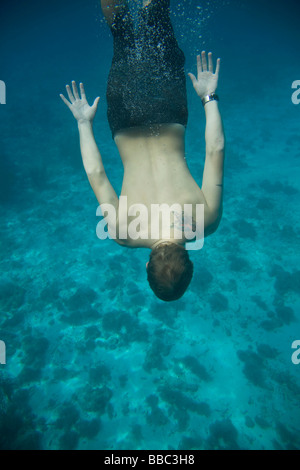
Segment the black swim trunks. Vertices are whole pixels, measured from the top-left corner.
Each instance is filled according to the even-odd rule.
[[[117,16],[111,28],[114,41],[114,54],[108,79],[107,92],[108,120],[113,137],[119,130],[139,126],[151,126],[152,124],[179,123],[186,126],[188,117],[186,89],[186,80],[184,70],[185,57],[178,45],[176,40],[170,18],[169,4],[171,0],[153,0],[148,6],[140,10],[136,29],[126,3]]]

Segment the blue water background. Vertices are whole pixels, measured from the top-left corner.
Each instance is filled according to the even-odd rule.
[[[202,252],[190,252],[196,270],[190,288],[181,300],[167,305],[155,298],[147,283],[145,268],[149,250],[126,250],[109,240],[99,241],[95,235],[97,203],[83,171],[75,120],[58,96],[73,79],[84,83],[90,103],[100,94],[101,101],[93,127],[108,176],[119,194],[122,182],[122,166],[106,120],[105,87],[112,54],[112,42],[97,0],[51,1],[12,1],[1,4],[0,35],[0,79],[5,81],[7,105],[0,105],[0,188],[1,216],[0,340],[6,343],[6,365],[0,365],[0,449],[300,449],[300,366],[292,363],[292,341],[300,339],[299,202],[300,161],[300,107],[291,102],[293,80],[300,80],[300,47],[299,6],[297,1],[191,1],[171,2],[174,27],[180,44],[186,55],[186,70],[195,72],[195,55],[204,49],[222,58],[218,92],[226,135],[226,162],[224,215],[218,231],[206,240]],[[189,119],[186,144],[188,166],[200,185],[204,158],[204,111],[188,81]]]

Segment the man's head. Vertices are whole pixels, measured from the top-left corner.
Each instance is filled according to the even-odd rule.
[[[185,292],[193,276],[193,264],[189,258],[188,253],[183,246],[171,242],[160,244],[152,250],[149,261],[147,264],[147,277],[150,287],[158,298],[165,301],[171,301],[179,299]]]

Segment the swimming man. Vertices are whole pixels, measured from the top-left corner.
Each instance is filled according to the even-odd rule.
[[[176,300],[183,295],[193,276],[193,265],[184,246],[187,240],[184,233],[183,213],[174,213],[170,221],[170,229],[167,237],[160,226],[158,236],[151,238],[151,204],[181,205],[190,204],[193,208],[190,228],[194,226],[197,204],[204,204],[204,236],[214,233],[220,223],[222,212],[224,151],[224,133],[216,94],[220,65],[219,58],[214,72],[211,52],[207,57],[204,51],[197,58],[197,79],[192,73],[188,74],[199,99],[199,105],[204,106],[206,121],[205,137],[206,153],[202,187],[198,186],[188,168],[185,158],[185,134],[188,116],[184,66],[185,58],[176,40],[170,18],[170,0],[143,1],[143,6],[139,11],[138,26],[134,24],[127,2],[123,0],[101,0],[102,11],[113,36],[114,52],[107,88],[108,121],[124,167],[124,177],[120,196],[127,196],[127,208],[141,203],[148,209],[147,236],[121,238],[117,236],[115,241],[123,246],[135,248],[142,247],[151,249],[150,258],[146,266],[148,281],[156,296],[165,301]],[[80,95],[74,81],[66,87],[69,100],[60,95],[78,122],[81,152],[85,171],[99,204],[107,203],[114,207],[118,216],[115,221],[107,219],[108,226],[115,224],[119,235],[125,220],[127,228],[135,216],[119,213],[119,199],[106,174],[101,157],[94,138],[92,125],[100,98],[96,98],[92,106],[87,103],[84,87],[80,83]],[[181,223],[182,239],[174,235]]]

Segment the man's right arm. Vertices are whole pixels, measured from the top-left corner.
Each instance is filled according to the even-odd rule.
[[[70,102],[61,93],[60,97],[68,107],[77,121],[80,139],[80,147],[83,165],[88,178],[99,204],[107,203],[113,205],[117,210],[118,204],[118,197],[109,181],[105,172],[101,156],[95,141],[93,130],[93,122],[97,109],[100,98],[96,98],[92,107],[88,104],[82,82],[80,85],[81,98],[79,95],[76,84],[73,80],[72,84],[73,94],[68,84],[66,88]]]
[[[83,163],[89,182],[99,203],[100,204],[107,203],[113,205],[117,210],[118,204],[118,197],[107,176],[104,168],[101,156],[95,141],[91,122],[87,121],[78,122],[78,126],[80,139],[80,146]]]
[[[100,97],[96,98],[92,106],[89,106],[86,97],[84,88],[82,82],[80,85],[81,98],[79,94],[74,80],[72,83],[73,94],[68,84],[66,88],[70,102],[61,94],[61,98],[68,107],[77,121],[80,138],[80,145],[83,163],[86,173],[99,204],[111,204],[117,212],[119,203],[117,194],[110,183],[105,171],[100,153],[96,144],[93,132],[93,120],[95,116]],[[110,220],[106,217],[108,225],[115,225],[115,220]]]

